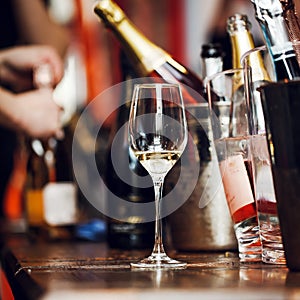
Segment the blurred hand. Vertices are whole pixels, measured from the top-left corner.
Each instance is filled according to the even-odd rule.
[[[35,46],[20,46],[7,49],[0,51],[0,84],[10,88],[13,92],[19,92],[26,91],[33,88],[33,70],[38,66],[42,64],[49,64],[53,72],[54,86],[62,79],[64,67],[62,60],[53,47],[37,45]]]
[[[17,128],[33,138],[46,138],[54,136],[60,140],[63,136],[63,132],[61,129],[61,117],[62,109],[53,101],[53,94],[51,89],[40,89],[16,95],[14,100],[12,100],[11,105],[14,109],[14,117],[15,115],[14,123]]]

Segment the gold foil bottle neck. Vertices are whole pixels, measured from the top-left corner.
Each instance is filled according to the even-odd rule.
[[[172,61],[169,54],[146,38],[130,20],[119,6],[111,0],[99,0],[94,7],[94,12],[105,24],[109,28],[115,33],[132,63],[140,76],[146,76],[168,61]]]

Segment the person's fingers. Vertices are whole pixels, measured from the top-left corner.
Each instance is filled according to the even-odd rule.
[[[47,46],[29,46],[17,47],[6,50],[6,54],[2,55],[3,59],[2,64],[4,64],[10,68],[21,74],[25,71],[32,71],[36,67],[43,64],[49,64],[53,70],[54,80],[56,85],[60,81],[63,75],[64,69],[63,61],[54,48]]]
[[[19,92],[27,90],[32,88],[32,76],[27,72],[17,72],[13,69],[3,64],[0,70],[0,81],[1,85],[8,86],[15,92]]]
[[[56,84],[61,80],[63,76],[64,68],[62,60],[58,54],[52,47],[44,46],[42,48],[37,46],[34,50],[36,51],[36,62],[32,61],[32,67],[38,67],[41,65],[49,65],[53,74],[54,85],[55,84]]]

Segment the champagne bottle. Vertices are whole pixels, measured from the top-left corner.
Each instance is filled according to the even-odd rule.
[[[133,66],[137,76],[144,77],[158,77],[170,82],[177,83],[181,83],[188,86],[195,91],[202,97],[197,97],[195,94],[191,95],[189,91],[182,86],[183,97],[186,104],[194,104],[198,102],[203,102],[204,92],[204,88],[202,80],[194,73],[171,57],[171,55],[164,50],[153,43],[143,35],[129,19],[117,4],[110,0],[101,0],[96,2],[94,9],[95,12],[108,28],[110,28],[117,37]]]
[[[261,28],[266,44],[270,51],[274,63],[277,81],[286,80],[296,80],[300,78],[300,69],[293,46],[289,38],[287,27],[283,16],[283,12],[281,4],[279,0],[251,0],[254,6],[257,20]]]
[[[135,73],[130,64],[124,52],[121,50],[121,68],[123,79],[126,83],[122,91],[122,98],[126,97],[126,102],[119,107],[116,125],[111,131],[109,139],[111,146],[113,142],[118,152],[118,156],[114,156],[112,146],[109,147],[107,162],[106,181],[107,186],[110,191],[107,196],[107,204],[110,215],[116,216],[115,218],[109,217],[107,224],[107,240],[110,247],[121,249],[151,249],[154,243],[154,222],[145,222],[145,217],[137,211],[134,204],[139,203],[152,202],[154,198],[154,190],[151,178],[134,155],[130,155],[128,142],[127,125],[130,107],[131,96],[133,88],[131,79],[135,77]],[[113,198],[118,197],[133,204],[132,206],[120,205],[115,208]],[[141,177],[144,183],[145,176],[148,176],[147,184],[149,187],[145,188],[141,187]],[[126,174],[126,182],[122,178],[122,174]],[[118,165],[118,171],[114,166]],[[121,169],[121,173],[117,172]]]
[[[77,216],[77,194],[75,185],[73,181],[71,162],[67,154],[70,149],[66,149],[67,145],[71,145],[71,141],[66,138],[62,141],[52,137],[47,140],[27,139],[27,147],[29,154],[27,172],[27,181],[25,187],[25,204],[29,231],[34,238],[61,239],[72,238],[73,232],[73,226],[75,225]],[[52,89],[52,71],[48,64],[38,66],[34,73],[34,80],[36,88],[46,88]]]
[[[300,22],[297,13],[296,14],[295,4],[293,0],[280,0],[282,6],[283,12],[283,14],[288,30],[290,41],[294,43],[293,45],[295,50],[298,62],[300,65]]]
[[[242,68],[242,58],[245,53],[252,50],[255,46],[253,37],[251,31],[251,24],[246,15],[236,14],[229,17],[227,21],[227,30],[229,34],[232,48],[232,62],[233,68]],[[237,134],[241,134],[249,132],[252,134],[263,133],[265,132],[265,124],[263,116],[263,112],[260,99],[258,92],[253,92],[253,103],[248,103],[248,108],[246,106],[247,102],[245,101],[240,102],[242,106],[235,105],[234,107],[233,116],[243,114],[248,116],[248,126],[242,129],[243,132]],[[267,82],[272,81],[264,64],[264,60],[260,51],[253,51],[246,59],[248,60],[248,64],[251,68],[252,85],[251,90],[255,91],[258,87]],[[235,86],[236,93],[236,97],[240,97],[244,98],[245,93],[244,84],[244,77],[242,72],[236,76],[236,88]],[[250,114],[246,112],[250,109]],[[235,136],[238,132],[234,132]],[[246,121],[244,125],[247,125]]]

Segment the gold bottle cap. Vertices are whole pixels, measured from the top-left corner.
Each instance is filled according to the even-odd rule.
[[[101,0],[97,1],[94,7],[94,11],[104,22],[108,27],[112,24],[117,24],[121,22],[125,17],[124,13],[121,9],[117,4],[110,0]]]

